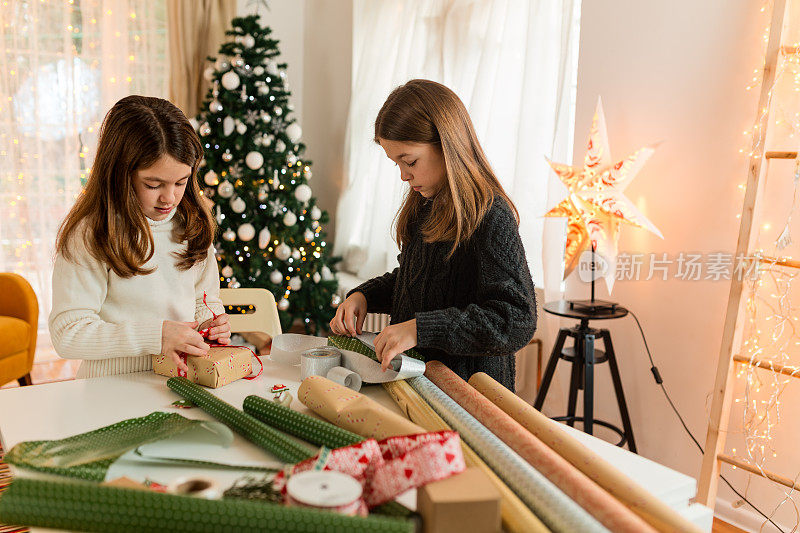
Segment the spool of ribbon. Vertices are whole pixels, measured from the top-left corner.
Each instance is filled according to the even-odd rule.
[[[424,362],[404,355],[394,358],[388,370],[384,372],[378,362],[371,358],[359,353],[348,350],[338,350],[341,354],[341,362],[316,375],[327,376],[327,371],[336,366],[340,366],[358,375],[363,383],[382,383],[415,377],[423,374],[425,370]],[[280,334],[273,339],[270,356],[271,360],[280,364],[301,365],[301,372],[303,365],[303,354],[307,351],[320,348],[328,348],[326,338],[316,337],[297,334]],[[351,378],[351,382],[356,381]]]
[[[357,373],[341,366],[337,366],[329,370],[325,376],[328,379],[346,387],[356,392],[360,391],[362,384],[362,379]]]
[[[363,490],[361,483],[352,477],[342,472],[317,470],[301,472],[290,477],[286,485],[285,504],[291,507],[307,507],[335,512],[349,516],[367,516],[367,509],[361,497]]]
[[[341,366],[342,353],[335,347],[322,346],[320,347],[312,348],[302,352],[300,357],[301,381],[311,375],[324,376],[332,369]]]
[[[220,499],[222,496],[222,491],[216,481],[210,478],[201,476],[195,476],[191,477],[181,477],[175,480],[167,486],[166,492],[172,494],[197,497],[207,499]]]

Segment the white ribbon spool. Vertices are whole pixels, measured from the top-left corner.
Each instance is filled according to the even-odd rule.
[[[191,477],[180,477],[168,485],[167,492],[171,494],[190,496],[206,499],[220,499],[223,492],[217,482],[209,477],[197,476]]]
[[[301,353],[301,358],[300,362],[301,370],[301,381],[310,376],[326,376],[329,371],[334,368],[340,366],[342,355],[340,351],[333,347],[324,346],[309,349]]]
[[[361,508],[361,498],[363,490],[361,484],[351,476],[337,471],[315,471],[311,470],[293,475],[289,478],[286,488],[287,492],[286,503],[289,506],[307,507],[336,512],[350,516],[355,516]]]
[[[329,370],[325,376],[326,378],[331,380],[357,392],[360,391],[362,384],[362,379],[356,372],[340,366],[338,366]]]

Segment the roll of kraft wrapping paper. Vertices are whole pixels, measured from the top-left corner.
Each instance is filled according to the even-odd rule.
[[[442,363],[438,361],[432,361],[427,364],[426,377],[452,398],[469,413],[485,426],[568,496],[611,531],[623,533],[651,533],[655,530],[634,513],[519,424]]]
[[[364,437],[330,423],[293,410],[277,403],[254,395],[246,396],[243,405],[243,410],[249,414],[271,426],[316,445],[333,449],[351,445],[363,441]]]
[[[687,520],[609,463],[576,440],[571,438],[551,420],[489,376],[484,373],[475,373],[468,382],[488,399],[595,482],[621,501],[656,529],[663,532],[684,532],[701,533],[701,529]]]
[[[542,523],[531,511],[466,443],[462,440],[461,444],[465,461],[468,466],[477,467],[485,473],[501,494],[501,514],[503,529],[511,533],[546,533],[550,531]],[[399,407],[408,415],[411,420],[430,432],[452,429],[406,381],[397,381],[382,384]]]
[[[588,532],[605,532],[609,531],[536,470],[460,406],[426,377],[422,376],[408,380],[410,384],[454,430],[458,431],[461,436],[495,472],[525,503],[550,530],[557,533]]]
[[[198,385],[183,377],[174,377],[167,380],[167,385],[183,397],[188,399],[219,420],[258,446],[272,454],[280,460],[287,463],[295,463],[314,456],[316,452],[305,445],[298,443],[279,431],[268,426],[259,420],[221,400]]]
[[[425,433],[424,429],[363,395],[321,376],[310,376],[301,383],[298,392],[298,399],[310,409],[333,424],[363,436],[380,440],[392,436]]]
[[[281,505],[232,499],[212,500],[159,493],[151,491],[116,488],[87,483],[63,482],[17,478],[0,499],[0,522],[78,531],[113,532],[165,531],[178,533],[231,531],[244,532],[263,532],[266,528],[284,533],[305,532],[410,533],[414,532],[414,522],[406,520],[371,516],[366,518],[348,516],[314,509],[285,507]]]

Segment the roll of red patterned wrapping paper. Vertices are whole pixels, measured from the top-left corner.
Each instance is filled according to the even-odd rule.
[[[483,372],[474,374],[468,382],[486,398],[506,413],[553,450],[623,503],[657,530],[666,533],[690,532],[701,533],[700,529],[683,517],[605,460],[557,427],[557,422],[551,420],[489,376]]]
[[[654,529],[629,509],[537,438],[443,364],[437,361],[427,362],[426,376],[442,390],[522,457],[568,496],[611,531],[626,533],[655,532]]]

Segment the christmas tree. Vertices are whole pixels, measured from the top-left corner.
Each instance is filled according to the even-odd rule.
[[[198,174],[205,186],[204,195],[212,201],[219,228],[216,247],[222,287],[265,287],[274,294],[284,332],[299,318],[308,332],[326,328],[339,302],[334,266],[338,259],[329,254],[322,226],[329,221],[328,214],[318,207],[308,182],[311,175],[311,162],[302,158],[306,146],[300,142],[302,132],[293,115],[284,63],[278,63],[278,41],[270,37],[271,29],[261,26],[257,15],[233,19],[230,40],[221,46],[218,58],[209,58],[213,63],[203,74],[212,84],[197,120],[198,129],[205,152],[205,163]]]

